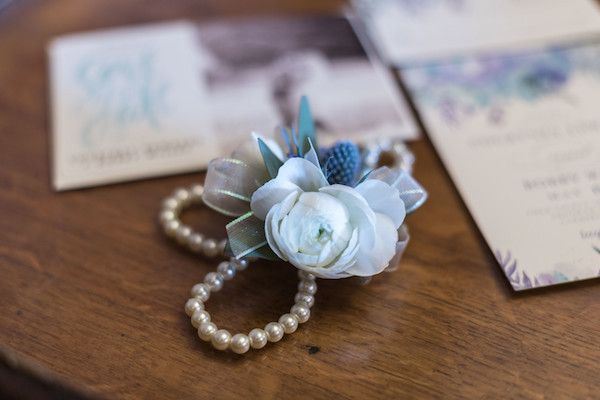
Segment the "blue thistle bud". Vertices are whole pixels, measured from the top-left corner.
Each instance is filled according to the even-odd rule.
[[[349,186],[353,186],[361,166],[361,157],[359,149],[357,145],[349,141],[339,141],[329,148],[324,150],[321,156],[324,173],[330,184],[340,184]]]

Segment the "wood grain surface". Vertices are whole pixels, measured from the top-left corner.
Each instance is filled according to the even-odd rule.
[[[351,281],[321,281],[312,318],[295,333],[276,345],[240,356],[218,352],[199,341],[182,308],[191,286],[217,265],[179,249],[164,238],[156,222],[160,201],[176,187],[203,181],[200,173],[59,193],[52,192],[49,181],[49,116],[46,42],[61,33],[144,22],[182,18],[200,19],[226,15],[277,13],[313,13],[336,9],[342,1],[252,1],[22,0],[0,11],[0,345],[16,366],[24,366],[41,380],[55,382],[82,396],[133,399],[263,398],[267,399],[424,398],[481,398],[524,399],[599,398],[600,288],[598,280],[515,295],[506,282],[427,139],[411,144],[417,156],[416,176],[430,192],[430,201],[409,219],[412,240],[399,271],[379,276],[364,288]],[[210,299],[210,311],[217,323],[231,329],[249,329],[273,320],[291,306],[296,284],[295,270],[288,265],[264,263],[255,264]],[[194,227],[223,236],[225,219],[200,208],[183,216]],[[10,379],[0,380],[6,394],[9,385],[26,390],[24,381]]]

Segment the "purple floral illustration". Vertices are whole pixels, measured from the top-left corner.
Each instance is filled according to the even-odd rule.
[[[510,251],[507,251],[505,257],[500,250],[496,250],[494,254],[501,267],[512,286],[516,291],[521,290],[557,284],[570,281],[568,277],[557,271],[546,273],[542,273],[535,276],[531,277],[523,270],[519,268],[517,260],[513,256]]]

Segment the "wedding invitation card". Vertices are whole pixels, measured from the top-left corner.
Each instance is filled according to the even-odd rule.
[[[356,11],[363,21],[367,32],[375,43],[382,58],[388,63],[399,67],[416,62],[429,61],[457,54],[469,54],[474,52],[505,49],[513,49],[517,46],[526,46],[552,44],[591,34],[600,34],[600,13],[596,0],[387,0],[353,0]]]
[[[513,288],[520,290],[591,278],[600,276],[600,44],[584,44],[525,53],[512,52],[499,55],[459,57],[447,62],[405,69],[403,76],[434,144],[483,235]]]
[[[309,96],[322,143],[331,142],[343,137],[361,141],[384,137],[413,138],[418,136],[417,126],[389,71],[369,58],[347,19],[342,16],[330,16],[222,20],[200,24],[177,22],[70,35],[55,39],[49,46],[53,149],[53,186],[61,190],[203,169],[212,158],[227,155],[254,131],[269,136],[280,126],[293,124],[301,95]]]

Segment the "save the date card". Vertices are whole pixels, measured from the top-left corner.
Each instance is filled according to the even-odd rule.
[[[479,56],[458,58],[451,61],[412,68],[403,72],[403,78],[413,95],[429,134],[482,233],[513,288],[521,290],[598,277],[600,271],[600,44],[583,44],[524,53],[508,53],[485,57]]]

